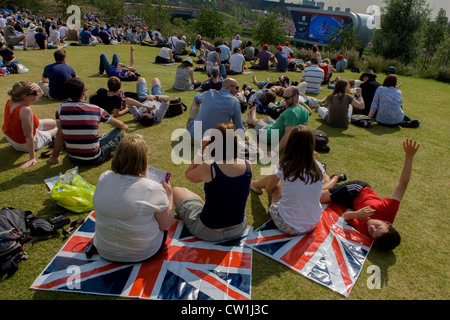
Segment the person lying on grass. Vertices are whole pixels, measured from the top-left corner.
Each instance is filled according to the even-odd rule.
[[[392,250],[400,244],[401,238],[398,232],[392,225],[399,209],[400,203],[404,195],[411,176],[413,160],[415,155],[419,148],[420,144],[410,139],[406,139],[403,143],[403,148],[405,152],[405,160],[399,181],[390,198],[381,199],[366,182],[358,180],[347,182],[322,191],[321,202],[324,203],[332,202],[354,209],[345,213],[343,218],[360,232],[374,239],[374,245],[383,250]]]

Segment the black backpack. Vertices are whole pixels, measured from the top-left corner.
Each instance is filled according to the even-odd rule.
[[[330,147],[328,145],[329,140],[326,134],[326,133],[321,130],[315,129],[317,130],[312,130],[315,140],[315,151],[320,152],[326,152],[326,153],[330,151]]]
[[[7,207],[3,207],[0,211],[0,274],[12,274],[18,270],[20,261],[29,259],[24,249],[26,243],[32,243],[36,241],[55,236],[58,234],[57,229],[63,229],[62,233],[66,238],[74,227],[75,229],[76,224],[81,224],[83,219],[80,219],[72,223],[67,231],[62,228],[70,223],[70,219],[63,216],[58,216],[48,220],[38,218],[29,211]]]

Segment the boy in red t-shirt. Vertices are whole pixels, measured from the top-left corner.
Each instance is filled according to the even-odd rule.
[[[401,239],[399,234],[392,226],[401,201],[404,195],[411,176],[413,160],[420,144],[410,139],[406,139],[403,143],[403,148],[405,152],[405,160],[399,181],[391,197],[383,199],[378,196],[370,187],[366,182],[358,180],[347,182],[322,191],[321,203],[333,202],[354,209],[354,211],[347,211],[344,215],[344,220],[360,232],[374,239],[374,243],[378,248],[386,250],[391,250],[400,244]]]

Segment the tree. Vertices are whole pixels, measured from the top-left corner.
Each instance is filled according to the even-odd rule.
[[[326,49],[338,51],[344,49],[348,49],[348,50],[361,48],[361,42],[356,34],[352,23],[348,25],[341,28],[332,27],[330,35],[327,35],[327,37],[330,42]]]
[[[125,0],[97,0],[99,3],[103,13],[104,18],[102,19],[110,23],[121,23],[125,14],[124,6]]]
[[[258,21],[257,27],[252,29],[252,33],[255,40],[259,45],[265,44],[274,45],[278,45],[283,44],[286,40],[286,33],[283,27],[283,22],[277,15],[269,14],[261,16]]]
[[[396,59],[406,63],[412,62],[419,52],[419,39],[418,35],[423,25],[429,18],[431,11],[426,0],[386,0],[386,6],[382,8],[381,19],[381,28],[375,31],[372,40],[374,53],[382,55],[385,59]]]
[[[153,26],[160,29],[164,34],[169,35],[172,29],[171,26],[171,9],[167,1],[161,0],[147,0],[144,7],[138,7],[136,15],[141,16],[144,21],[149,24],[150,27]]]
[[[223,15],[219,12],[215,6],[210,6],[212,7],[207,7],[200,10],[200,14],[194,22],[194,26],[199,34],[200,34],[204,37],[211,39],[219,38],[224,36],[224,19]]]

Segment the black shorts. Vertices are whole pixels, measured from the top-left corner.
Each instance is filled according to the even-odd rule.
[[[363,188],[367,187],[371,188],[369,184],[363,181],[359,180],[354,180],[338,185],[336,185],[328,190],[331,193],[330,198],[332,202],[349,208],[353,208],[353,202],[355,198],[359,195],[359,193]]]

